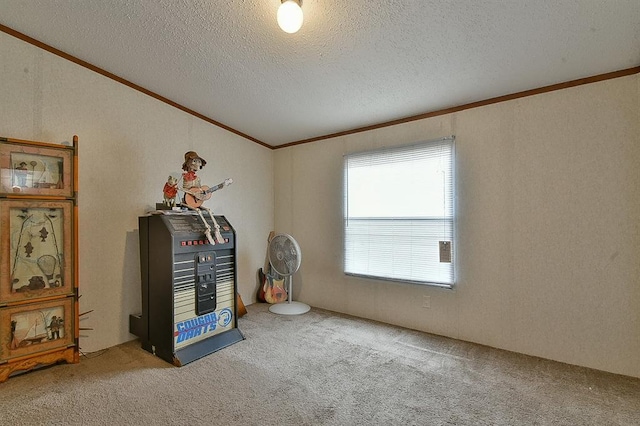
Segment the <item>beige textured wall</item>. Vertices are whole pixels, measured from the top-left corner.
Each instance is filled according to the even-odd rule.
[[[291,233],[298,241],[303,252],[303,266],[294,279],[296,298],[319,307],[527,354],[623,374],[640,377],[640,118],[640,76],[634,75],[405,124],[275,151],[275,222],[277,231]],[[457,286],[451,290],[346,277],[342,272],[342,155],[349,152],[441,137],[455,134],[457,155]],[[422,308],[425,296],[430,298],[430,308]]]
[[[294,234],[303,249],[303,268],[294,278],[296,298],[316,306],[497,347],[600,369],[640,377],[640,221],[640,77],[635,75],[373,131],[275,151],[271,151],[197,119],[117,83],[0,32],[0,136],[55,142],[69,141],[74,133],[80,136],[80,249],[81,311],[94,310],[81,324],[92,328],[81,341],[83,351],[93,351],[129,340],[128,315],[140,310],[137,217],[159,200],[166,174],[179,171],[184,152],[193,149],[210,162],[200,174],[207,183],[233,176],[235,184],[215,194],[210,207],[227,216],[239,233],[239,290],[247,303],[255,297],[255,271],[264,261],[265,237],[275,222],[275,230]],[[342,155],[348,152],[451,135],[457,136],[458,284],[454,291],[352,278],[342,275]],[[430,297],[430,308],[422,308],[424,296]]]
[[[93,310],[81,323],[81,327],[93,327],[92,331],[82,331],[81,346],[83,351],[88,352],[112,346],[134,338],[128,331],[129,314],[141,311],[138,229],[138,217],[162,200],[162,188],[170,172],[179,173],[185,151],[194,150],[209,162],[199,174],[203,182],[211,186],[231,176],[234,184],[216,193],[206,204],[217,213],[224,214],[236,229],[238,240],[238,280],[240,293],[247,304],[255,297],[257,267],[263,263],[266,237],[273,223],[272,151],[198,119],[118,83],[0,32],[0,136],[58,143],[71,140],[74,133],[79,136],[79,180],[80,312]]]

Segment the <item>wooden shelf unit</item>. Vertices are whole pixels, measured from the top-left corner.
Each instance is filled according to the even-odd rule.
[[[0,137],[0,383],[6,381],[10,376],[55,363],[79,363],[79,354],[78,195],[78,136],[73,136],[73,145],[65,145]]]

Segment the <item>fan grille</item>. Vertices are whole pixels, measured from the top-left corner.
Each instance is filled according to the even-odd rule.
[[[294,238],[286,234],[279,234],[272,239],[269,245],[269,260],[274,270],[279,274],[285,276],[289,276],[295,273],[299,268],[301,264],[301,253],[299,245]]]

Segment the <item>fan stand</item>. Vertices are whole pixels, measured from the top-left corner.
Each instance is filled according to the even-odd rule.
[[[292,301],[292,277],[288,275],[288,298],[287,302],[283,302],[271,305],[269,311],[276,314],[285,315],[298,315],[303,314],[307,312],[311,309],[310,306],[302,302]]]

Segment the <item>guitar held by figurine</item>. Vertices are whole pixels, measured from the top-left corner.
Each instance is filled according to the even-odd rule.
[[[211,193],[230,185],[234,182],[230,177],[219,184],[215,186],[210,188],[207,186],[202,186],[198,188],[192,188],[188,190],[185,190],[185,202],[189,207],[196,208],[200,207],[203,203],[205,201],[211,198]]]

